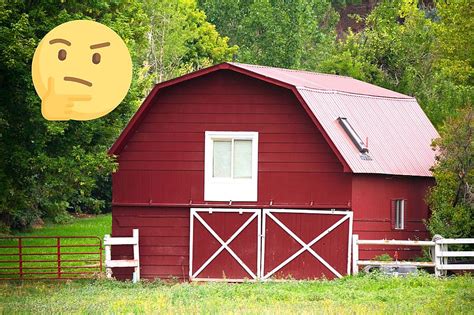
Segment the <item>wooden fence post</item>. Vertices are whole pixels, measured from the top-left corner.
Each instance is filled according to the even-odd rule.
[[[111,261],[111,247],[109,244],[110,235],[108,234],[104,236],[105,255],[105,258],[106,262]],[[107,266],[107,263],[106,265],[106,277],[110,279],[111,277],[112,279],[112,269]]]
[[[436,277],[440,277],[441,275],[441,268],[440,270],[441,264],[441,256],[440,258],[441,252],[441,245],[439,244],[437,239],[435,240],[434,253],[434,257],[433,257],[435,265],[435,275]]]
[[[359,270],[358,264],[359,256],[359,247],[358,240],[359,242],[359,237],[357,234],[353,234],[352,239],[352,273],[353,275],[357,275]]]
[[[134,269],[133,280],[134,283],[138,282],[140,278],[140,272],[139,253],[139,230],[137,229],[133,229],[133,238],[135,242],[134,246],[133,244],[134,259],[137,263],[137,265]]]

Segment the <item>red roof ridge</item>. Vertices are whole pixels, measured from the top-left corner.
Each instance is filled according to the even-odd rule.
[[[238,66],[239,65],[247,66],[259,68],[267,68],[276,69],[289,72],[304,72],[309,74],[327,76],[331,76],[348,79],[361,81],[360,80],[353,78],[349,76],[335,74],[318,72],[308,70],[292,69],[283,68],[270,66],[258,65],[250,64],[235,62],[225,62],[229,64]]]
[[[263,77],[267,78],[291,85],[295,87],[302,86],[313,89],[331,91],[337,91],[345,93],[351,93],[351,95],[362,95],[382,97],[386,97],[392,99],[411,99],[413,97],[370,83],[347,76],[314,72],[306,70],[289,69],[240,63],[234,62],[226,62],[220,65],[225,65],[236,68],[243,69],[247,71],[253,72]]]
[[[385,99],[393,100],[398,101],[416,101],[416,98],[411,96],[405,95],[405,97],[396,97],[386,96],[374,95],[363,93],[348,92],[336,90],[334,89],[318,89],[310,87],[304,86],[297,86],[295,87],[299,90],[303,90],[302,89],[316,92],[321,93],[334,94],[347,95],[351,96],[368,98]]]

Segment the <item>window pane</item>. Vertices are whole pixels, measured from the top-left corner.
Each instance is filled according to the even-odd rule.
[[[234,178],[252,178],[252,140],[234,140]]]
[[[398,229],[403,229],[403,228],[404,202],[403,200],[397,200],[396,203],[396,212],[395,217],[396,215],[395,227]]]
[[[231,177],[231,151],[232,141],[219,141],[213,141],[213,177]]]

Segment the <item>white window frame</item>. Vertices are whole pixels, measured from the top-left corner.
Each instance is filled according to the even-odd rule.
[[[404,230],[405,228],[405,216],[406,200],[404,199],[395,199],[395,210],[394,208],[395,213],[395,217],[394,228],[397,230]]]
[[[204,201],[257,201],[258,166],[258,132],[237,132],[215,131],[205,131],[205,161],[204,174],[205,178],[204,187]],[[251,178],[221,178],[213,177],[213,146],[215,140],[252,140],[252,174]]]

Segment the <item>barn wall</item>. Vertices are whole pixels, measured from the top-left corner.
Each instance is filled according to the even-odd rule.
[[[426,229],[423,220],[428,218],[429,212],[427,205],[424,201],[428,188],[434,184],[432,178],[391,176],[385,175],[370,175],[354,174],[352,182],[352,208],[354,212],[354,234],[358,234],[360,239],[417,239],[424,240],[429,238],[429,234]],[[392,199],[406,199],[405,218],[405,230],[392,229]],[[394,254],[394,250],[387,250],[392,247],[365,246],[361,248],[361,259],[369,259],[384,253]],[[420,255],[419,247],[398,249],[397,252],[399,259],[409,258]]]
[[[141,203],[185,205],[204,203],[204,131],[259,131],[259,158],[258,201],[256,206],[267,206],[273,200],[273,205],[285,207],[311,205],[321,208],[347,208],[351,197],[351,183],[350,174],[343,173],[342,165],[291,91],[231,71],[223,70],[163,89],[158,95],[146,116],[119,156],[119,171],[113,175],[113,200],[115,204],[134,204]]]
[[[139,228],[139,243],[141,270],[141,277],[149,279],[161,278],[162,279],[177,279],[184,280],[188,278],[189,254],[189,208],[129,207],[124,207],[114,206],[112,214],[112,232],[113,236],[131,236],[134,228]],[[131,259],[133,256],[132,246],[114,246],[112,249],[112,259]],[[112,273],[120,279],[131,279],[133,268],[115,268]]]

